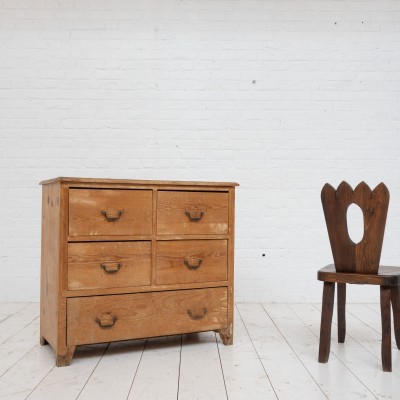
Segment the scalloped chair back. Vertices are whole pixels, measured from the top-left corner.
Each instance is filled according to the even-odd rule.
[[[343,181],[336,190],[328,183],[324,186],[321,192],[321,198],[327,227],[336,271],[341,272],[369,274],[376,274],[378,273],[386,221],[390,195],[388,189],[382,182],[372,191],[365,182],[361,182],[354,190],[347,182]],[[361,208],[364,218],[364,235],[359,243],[354,243],[349,236],[347,220],[347,211],[349,206],[354,203]]]

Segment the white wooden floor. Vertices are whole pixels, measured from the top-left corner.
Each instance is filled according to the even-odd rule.
[[[309,304],[236,304],[234,345],[225,347],[213,332],[79,347],[70,367],[58,368],[54,366],[54,355],[50,346],[39,346],[39,305],[35,303],[0,303],[0,399],[60,400],[79,399],[135,400],[204,399],[225,400],[292,399],[400,399],[400,353],[393,342],[393,373],[385,373],[381,371],[380,350],[380,322],[379,305],[348,305],[346,344],[337,344],[336,325],[333,325],[331,355],[328,364],[318,364],[317,359],[320,316],[320,306]]]

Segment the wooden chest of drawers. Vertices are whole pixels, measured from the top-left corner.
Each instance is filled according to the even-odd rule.
[[[236,183],[146,181],[72,178],[57,178],[43,182],[42,218],[41,305],[41,344],[51,344],[56,354],[56,364],[60,366],[69,365],[77,345],[213,330],[218,331],[225,345],[232,344],[233,328],[234,199]]]

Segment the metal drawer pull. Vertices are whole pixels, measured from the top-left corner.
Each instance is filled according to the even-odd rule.
[[[204,318],[207,313],[207,308],[203,308],[203,314],[194,314],[193,315],[192,310],[188,309],[187,312],[190,317],[194,320],[199,320],[203,318]]]
[[[189,270],[197,270],[201,265],[203,260],[199,258],[193,258],[189,259],[185,258],[184,261],[184,263]]]
[[[117,215],[113,216],[108,215],[108,212],[104,210],[102,210],[101,213],[105,218],[108,222],[114,222],[118,221],[121,217],[123,213],[122,209],[117,212]]]
[[[185,211],[185,215],[189,218],[190,221],[196,222],[200,221],[205,214],[206,213],[202,211],[198,211],[192,210],[190,211]]]
[[[121,262],[116,265],[102,264],[101,263],[101,268],[108,274],[112,274],[118,272],[122,266]]]
[[[100,327],[101,328],[110,328],[114,326],[116,322],[117,318],[113,315],[109,313],[104,313],[97,317],[95,321]]]

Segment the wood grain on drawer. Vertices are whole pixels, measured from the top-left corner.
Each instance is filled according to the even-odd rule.
[[[68,290],[91,289],[151,285],[151,242],[143,241],[138,242],[104,242],[82,243],[68,243]]]
[[[177,234],[228,234],[228,193],[204,192],[166,191],[158,191],[157,218],[157,233],[160,235]]]
[[[194,283],[203,282],[222,281],[227,280],[227,240],[183,240],[181,241],[158,241],[156,249],[156,284],[167,284]]]
[[[69,346],[74,345],[105,342],[138,338],[221,329],[227,327],[227,288],[202,289],[119,295],[67,298],[67,342]]]
[[[91,189],[69,189],[69,236],[75,236],[98,235],[149,235],[152,231],[152,190],[113,190]]]

